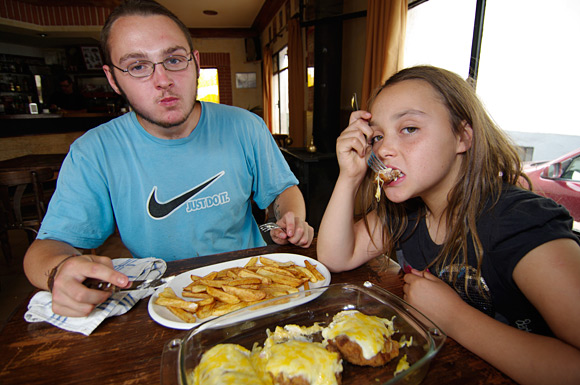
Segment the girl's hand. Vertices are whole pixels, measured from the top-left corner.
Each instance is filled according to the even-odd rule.
[[[371,113],[360,110],[352,113],[349,121],[349,125],[341,134],[337,140],[336,149],[337,156],[340,168],[340,173],[348,177],[358,179],[358,182],[362,181],[367,169],[366,160],[366,156],[370,149],[369,141],[373,132],[368,122],[371,117]]]
[[[404,279],[405,283],[403,287],[404,299],[410,304],[422,312],[444,331],[449,330],[453,315],[457,313],[464,306],[469,306],[461,298],[451,286],[427,271],[419,271],[412,268],[411,273],[405,274]]]

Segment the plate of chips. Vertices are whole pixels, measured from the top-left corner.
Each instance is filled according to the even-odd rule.
[[[150,298],[147,311],[155,322],[170,328],[187,330],[205,321],[230,313],[248,306],[263,303],[263,306],[254,306],[257,310],[250,315],[263,315],[310,301],[317,297],[313,295],[304,296],[299,294],[310,289],[329,285],[331,280],[330,273],[322,263],[302,255],[286,253],[274,253],[240,259],[202,267],[178,275],[168,284],[159,288]],[[228,317],[229,322],[233,322],[232,317]]]

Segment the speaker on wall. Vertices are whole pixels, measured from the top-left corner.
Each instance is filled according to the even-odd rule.
[[[257,36],[252,38],[246,38],[245,41],[246,57],[246,61],[249,62],[257,61],[261,60],[261,49],[260,40]]]

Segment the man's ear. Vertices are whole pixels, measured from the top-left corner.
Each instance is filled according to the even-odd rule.
[[[464,153],[472,147],[473,130],[470,124],[465,121],[461,122],[462,128],[460,133],[458,137],[457,148],[457,153]]]
[[[120,89],[119,89],[117,85],[114,77],[112,73],[111,68],[107,65],[103,65],[103,71],[104,71],[108,81],[113,90],[118,94],[121,95]]]

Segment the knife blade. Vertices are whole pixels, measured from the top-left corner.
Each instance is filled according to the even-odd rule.
[[[119,292],[126,292],[134,290],[140,290],[159,287],[167,283],[171,282],[175,276],[170,276],[168,277],[163,277],[155,279],[144,280],[140,280],[132,281],[130,286],[126,288],[120,288],[107,281],[103,281],[98,279],[90,278],[87,279],[82,283],[86,286],[91,289],[101,290],[106,291],[110,291],[114,293]]]

